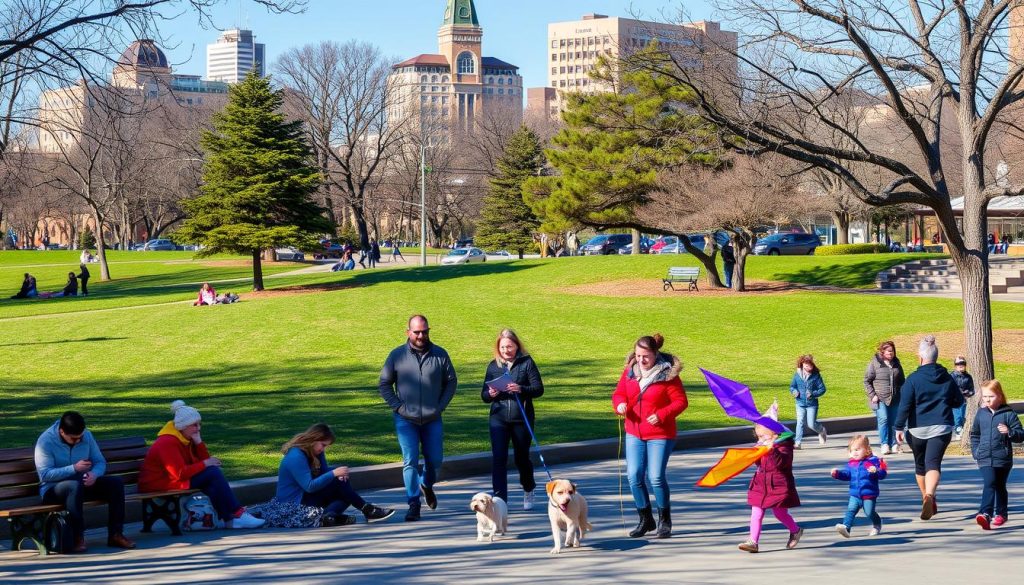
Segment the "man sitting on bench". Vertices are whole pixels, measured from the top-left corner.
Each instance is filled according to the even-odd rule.
[[[40,435],[35,446],[34,456],[35,464],[40,480],[41,497],[44,504],[62,504],[67,511],[74,537],[73,553],[84,553],[87,549],[84,533],[83,503],[87,500],[105,500],[108,505],[108,546],[127,549],[134,549],[136,544],[123,535],[125,501],[123,480],[115,476],[105,476],[106,462],[81,414],[73,410],[63,414],[60,420]]]

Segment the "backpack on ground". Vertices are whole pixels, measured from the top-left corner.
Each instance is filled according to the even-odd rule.
[[[217,528],[216,512],[211,502],[208,497],[202,494],[194,494],[182,501],[182,529],[186,531],[199,531],[212,530]]]

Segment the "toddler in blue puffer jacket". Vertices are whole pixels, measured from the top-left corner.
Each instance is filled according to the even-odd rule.
[[[855,435],[849,442],[849,460],[845,469],[832,468],[831,475],[834,479],[849,482],[849,498],[848,507],[843,522],[835,526],[837,533],[849,539],[854,519],[862,508],[872,523],[872,527],[868,536],[874,536],[880,533],[882,528],[882,521],[876,510],[876,501],[880,492],[879,482],[887,476],[887,467],[884,461],[873,455],[868,437],[864,435]]]

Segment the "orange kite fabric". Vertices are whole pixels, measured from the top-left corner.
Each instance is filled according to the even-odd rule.
[[[739,474],[755,463],[766,453],[770,450],[770,446],[760,446],[751,448],[729,448],[718,462],[697,482],[696,486],[711,488],[718,486]]]

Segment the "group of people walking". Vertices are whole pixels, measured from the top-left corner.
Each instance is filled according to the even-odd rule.
[[[173,418],[164,425],[147,454],[138,479],[141,492],[196,488],[208,496],[222,525],[233,528],[298,527],[353,524],[357,518],[344,513],[351,508],[361,511],[367,522],[386,519],[396,512],[367,503],[348,482],[349,468],[329,465],[324,452],[337,440],[329,425],[316,423],[283,444],[275,499],[248,509],[240,505],[221,470],[221,461],[211,455],[201,436],[202,420],[198,410],[177,400],[171,405]],[[937,495],[943,455],[963,419],[953,415],[976,390],[939,365],[936,339],[929,335],[920,342],[917,371],[905,377],[892,341],[883,342],[867,367],[863,383],[869,404],[876,413],[882,455],[898,452],[904,443],[913,452],[916,482],[921,494],[921,518],[928,521],[938,510]],[[636,339],[611,398],[613,413],[624,420],[626,472],[639,523],[628,535],[666,538],[673,534],[667,464],[677,438],[676,420],[689,405],[680,377],[682,361],[663,350],[664,338],[656,334]],[[420,520],[424,502],[430,510],[439,505],[435,487],[443,458],[443,414],[457,392],[458,377],[447,351],[432,342],[427,317],[415,314],[407,323],[406,341],[389,353],[380,374],[378,391],[391,412],[401,456],[407,506],[405,521]],[[536,419],[534,402],[545,394],[540,370],[515,331],[504,329],[497,336],[479,396],[489,407],[493,495],[509,501],[507,458],[510,443],[523,494],[522,509],[534,508],[536,484],[530,450]],[[756,445],[762,449],[746,497],[751,509],[749,538],[738,546],[748,552],[759,552],[762,521],[768,510],[790,531],[786,548],[797,547],[803,531],[789,511],[800,505],[792,464],[806,428],[818,434],[820,443],[827,441],[827,431],[817,420],[818,401],[827,389],[812,355],[799,356],[790,387],[798,414],[795,434],[780,426],[755,424]],[[129,549],[135,545],[123,535],[124,489],[119,478],[104,476],[105,462],[80,413],[68,412],[37,440],[35,455],[43,502],[65,504],[75,531],[75,551],[85,551],[81,505],[85,498],[109,502],[108,544]],[[1007,482],[1012,463],[1012,442],[1024,442],[1024,431],[996,379],[980,384],[980,409],[968,431],[985,487],[976,522],[985,530],[1007,522]],[[840,535],[849,538],[856,515],[862,510],[872,523],[871,536],[883,530],[878,510],[879,482],[887,476],[886,461],[874,454],[868,436],[858,435],[849,440],[847,465],[829,471],[834,479],[850,482],[849,499],[843,521],[835,526]],[[958,376],[965,377],[965,363],[957,357]]]

